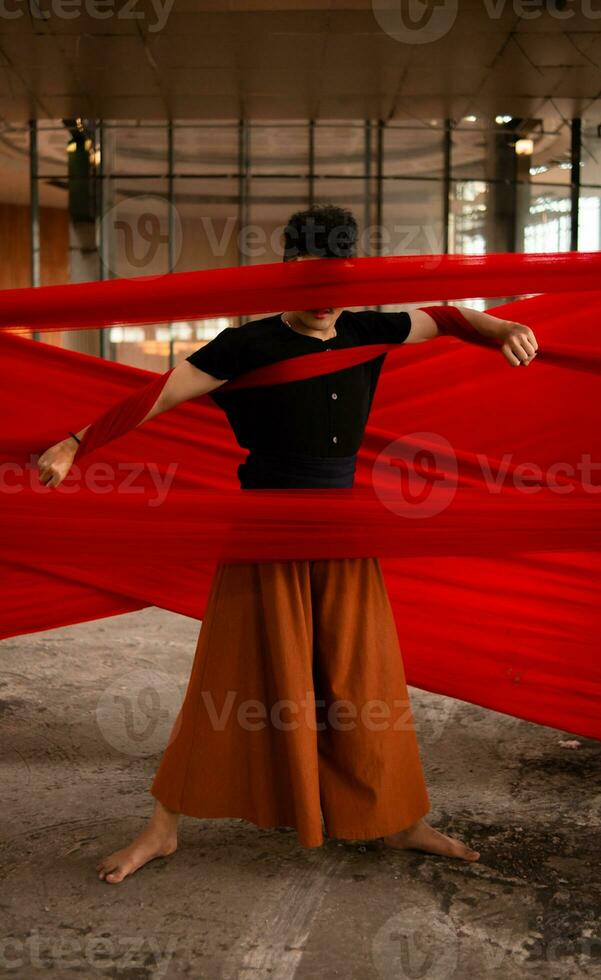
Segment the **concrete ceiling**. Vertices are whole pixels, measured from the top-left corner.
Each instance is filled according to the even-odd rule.
[[[474,115],[492,117],[497,113],[544,119],[546,129],[557,129],[573,115],[585,115],[592,121],[601,120],[601,6],[591,0],[420,0],[258,0],[209,2],[146,0],[44,0],[4,0],[0,21],[0,121],[16,123],[30,118],[183,119],[373,119],[419,121]]]

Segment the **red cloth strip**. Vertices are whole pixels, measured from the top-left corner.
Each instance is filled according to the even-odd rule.
[[[77,461],[66,483],[55,490],[40,487],[34,458],[81,420],[82,425],[157,379],[143,371],[0,333],[3,379],[0,389],[0,569],[0,636],[12,636],[153,604],[201,619],[216,558],[223,555],[251,561],[379,552],[398,628],[409,683],[577,733],[601,739],[601,665],[598,654],[601,625],[601,505],[600,294],[576,292],[569,295],[543,296],[497,308],[497,314],[533,327],[541,353],[525,370],[514,370],[500,352],[443,338],[432,343],[399,346],[386,359],[357,466],[357,490],[338,500],[331,492],[237,491],[236,467],[243,457],[220,410],[207,398],[198,398],[129,431],[107,449]],[[514,292],[517,281],[507,279],[503,292]]]
[[[133,393],[112,406],[97,419],[90,424],[82,436],[76,455],[78,459],[122,435],[138,425],[146,416],[156,401],[171,374],[173,369],[170,369],[162,375],[158,376],[140,390]]]
[[[474,297],[498,297],[599,289],[601,278],[601,253],[557,253],[553,254],[494,254],[483,256],[395,256],[280,263],[65,285],[5,290],[0,293],[0,328],[26,328],[40,331],[94,328],[127,323],[154,323],[220,316],[244,315],[329,306],[349,308]]]
[[[335,372],[372,359],[383,354],[398,354],[402,344],[373,344],[354,348],[324,351],[292,358],[250,371],[233,380],[224,383],[219,390],[226,391],[296,381]],[[156,377],[150,383],[113,406],[89,425],[82,439],[76,455],[78,459],[135,428],[151,409],[171,374],[171,370]],[[435,317],[445,326],[450,325],[451,329],[445,331],[461,337],[465,332],[460,326],[455,330],[456,320],[448,307],[439,306],[423,308],[428,312],[434,311]],[[564,355],[561,348],[550,348],[540,354],[543,360],[555,358],[560,364]],[[484,347],[495,348],[488,339],[480,337],[468,323],[470,337],[475,336]],[[588,370],[597,370],[583,357],[583,366]],[[466,320],[459,311],[455,311],[461,320]],[[445,311],[444,316],[435,311]],[[597,360],[601,364],[601,354]]]
[[[495,346],[489,339],[479,334],[460,310],[453,306],[436,305],[421,307],[419,309],[431,316],[436,323],[440,332],[482,346]]]
[[[395,350],[400,345],[370,345],[351,349],[326,351],[315,354],[303,355],[250,371],[236,379],[224,383],[220,390],[240,389],[305,379],[345,368],[372,359],[380,354]],[[137,426],[148,413],[159,396],[171,373],[171,369],[152,380],[139,391],[133,393],[111,407],[89,425],[82,438],[76,454],[78,459],[124,434]]]

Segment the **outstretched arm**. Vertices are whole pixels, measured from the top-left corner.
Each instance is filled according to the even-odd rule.
[[[184,360],[172,370],[158,397],[148,412],[138,424],[138,426],[182,402],[207,393],[225,383],[225,379],[217,379]],[[56,487],[63,481],[72,466],[79,444],[72,436],[68,436],[60,442],[48,448],[38,459],[38,466],[40,482],[48,487]],[[86,426],[75,434],[81,439],[90,426]]]
[[[411,312],[411,329],[405,343],[419,343],[448,333],[470,343],[498,346],[505,357],[512,366],[529,365],[536,355],[538,344],[531,327],[462,306],[429,306]]]

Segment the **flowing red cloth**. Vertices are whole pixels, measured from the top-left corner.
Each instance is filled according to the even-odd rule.
[[[2,333],[0,341],[5,376],[0,398],[4,431],[0,459],[2,486],[2,576],[1,635],[6,637],[154,605],[201,618],[215,561],[370,554],[381,556],[411,684],[585,735],[601,738],[600,600],[600,349],[598,327],[601,296],[593,292],[534,298],[498,308],[496,312],[534,327],[541,352],[527,369],[511,368],[499,352],[444,338],[428,344],[402,345],[388,353],[359,460],[356,491],[238,491],[235,466],[243,457],[220,410],[207,398],[193,400],[85,455],[62,486],[51,491],[38,484],[36,454],[129,396],[134,423],[138,396],[165,382],[146,372]],[[316,372],[321,354],[273,365],[258,383],[280,382],[289,370]],[[324,353],[324,357],[359,355],[355,350]]]
[[[330,306],[347,308],[474,297],[497,297],[573,291],[598,291],[601,280],[601,253],[522,254],[395,256],[278,263],[73,284],[0,291],[0,328],[25,328],[39,331],[77,329],[127,323],[156,323],[207,317],[269,313],[278,310],[310,309]]]
[[[439,332],[445,335],[454,336],[472,343],[477,343],[483,346],[491,346],[490,339],[481,336],[469,322],[461,311],[457,307],[437,305],[418,308],[429,314],[436,322]]]

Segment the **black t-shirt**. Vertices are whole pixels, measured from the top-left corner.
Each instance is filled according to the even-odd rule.
[[[292,453],[321,457],[342,457],[354,455],[360,447],[385,354],[367,362],[324,375],[303,380],[231,391],[216,389],[210,396],[225,412],[240,447],[270,453]],[[285,324],[279,314],[248,322],[237,328],[226,328],[212,340],[185,359],[217,379],[232,379],[253,369],[285,359],[329,349],[339,349],[362,345],[405,342],[410,330],[411,318],[407,312],[350,311],[343,309],[336,322],[336,336],[328,341],[302,334]]]

